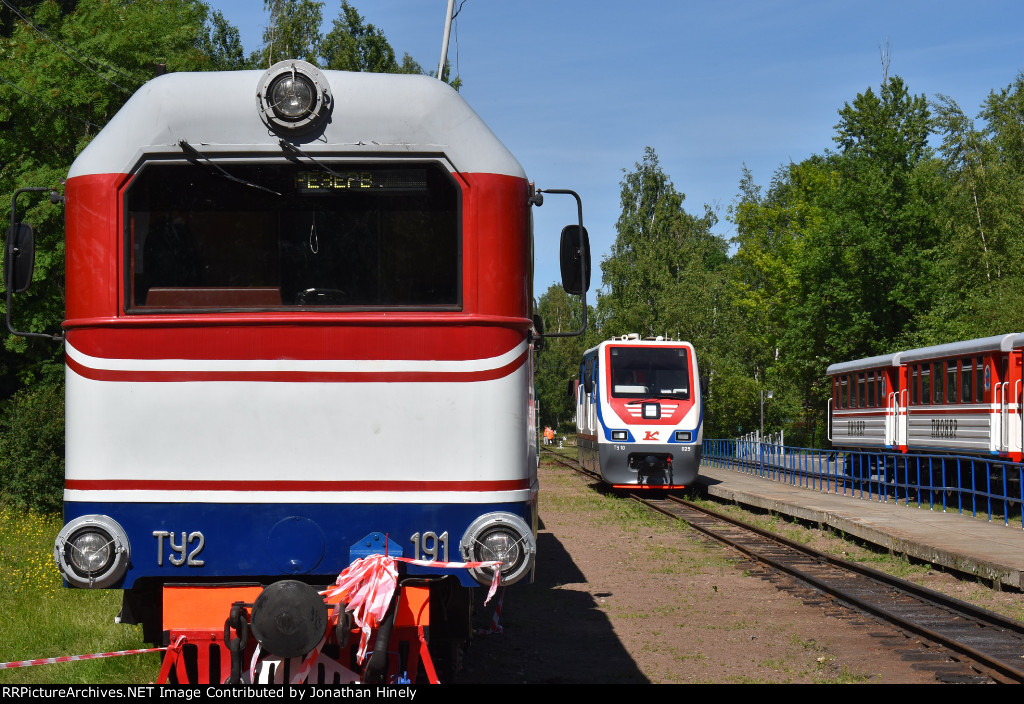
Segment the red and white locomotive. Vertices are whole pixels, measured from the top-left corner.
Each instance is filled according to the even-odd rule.
[[[325,637],[320,617],[304,624],[310,591],[330,585],[355,559],[377,553],[442,564],[499,561],[502,584],[533,578],[538,493],[533,362],[531,205],[540,200],[516,159],[452,88],[429,77],[324,71],[293,59],[261,71],[168,74],[143,86],[74,162],[66,182],[66,445],[65,526],[56,540],[55,557],[70,587],[123,589],[122,622],[142,623],[148,640],[169,642],[183,634],[199,649],[190,678],[222,682],[230,661],[225,624],[234,603],[252,610],[254,632],[262,598],[266,597],[263,650],[303,653]],[[434,659],[453,653],[470,636],[471,587],[492,582],[493,568],[402,564],[389,628],[427,626]],[[416,669],[418,647],[407,648],[379,671],[358,673],[369,681]],[[343,650],[336,664],[351,664]]]
[[[1007,334],[904,351],[898,353],[831,365],[827,370],[833,385],[833,397],[829,402],[829,437],[835,446],[901,452],[960,453],[1022,460],[1021,382],[1024,334]]]
[[[701,461],[703,432],[703,393],[707,382],[700,377],[695,350],[689,342],[655,339],[641,339],[634,333],[602,342],[585,352],[581,363],[579,381],[575,388],[577,407],[577,443],[580,463],[615,487],[670,489],[687,487],[696,479]]]

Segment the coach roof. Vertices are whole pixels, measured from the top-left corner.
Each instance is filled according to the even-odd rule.
[[[900,363],[901,353],[883,355],[830,365],[826,370],[826,374],[830,375],[860,371],[864,370],[899,366]]]
[[[951,343],[907,351],[903,353],[902,360],[907,362],[975,354],[984,352],[999,351],[1007,352],[1011,350],[1013,341],[1017,333],[1008,334]]]
[[[301,138],[287,137],[307,153],[319,157],[339,154],[360,156],[445,155],[457,171],[471,173],[494,173],[526,178],[521,165],[458,93],[439,80],[425,76],[324,71],[334,100],[328,122],[320,129]],[[258,71],[174,73],[155,78],[140,88],[87,147],[72,166],[68,177],[106,173],[131,173],[147,155],[182,156],[181,139],[208,156],[282,156],[279,138],[260,120],[256,96],[263,72]]]

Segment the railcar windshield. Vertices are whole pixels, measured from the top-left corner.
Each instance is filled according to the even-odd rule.
[[[687,348],[610,346],[611,396],[617,398],[673,398],[689,401],[691,393],[689,354]]]
[[[147,164],[134,178],[125,194],[125,215],[127,307],[130,313],[185,309],[231,310],[321,307],[456,309],[460,307],[461,236],[459,229],[459,188],[449,173],[438,164],[329,164],[330,172],[311,164],[282,163],[257,165],[219,162],[224,172],[207,163]]]

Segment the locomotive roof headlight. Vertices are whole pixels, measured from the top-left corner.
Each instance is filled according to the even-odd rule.
[[[287,60],[278,63],[263,73],[258,84],[256,99],[261,119],[276,132],[300,132],[317,125],[325,119],[330,109],[332,100],[329,83],[320,71],[310,63],[297,60]]]
[[[461,541],[460,548],[464,561],[501,561],[501,584],[514,584],[532,571],[536,553],[536,542],[531,529],[521,517],[505,512],[497,512],[481,516],[469,526]],[[471,568],[470,573],[476,581],[482,584],[489,584],[494,577],[493,567]]]
[[[125,531],[114,519],[103,515],[86,515],[73,520],[63,527],[55,540],[54,557],[60,571],[69,584],[77,587],[92,588],[103,588],[111,586],[123,577],[128,568],[130,556],[130,545]]]

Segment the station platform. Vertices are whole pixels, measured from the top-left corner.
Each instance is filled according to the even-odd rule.
[[[923,508],[896,503],[891,497],[886,501],[832,493],[793,485],[728,468],[710,467],[706,461],[701,467],[697,483],[706,486],[709,495],[721,500],[765,510],[819,524],[889,550],[984,579],[996,588],[1024,589],[1024,531],[1020,523],[1005,525],[947,510]]]

